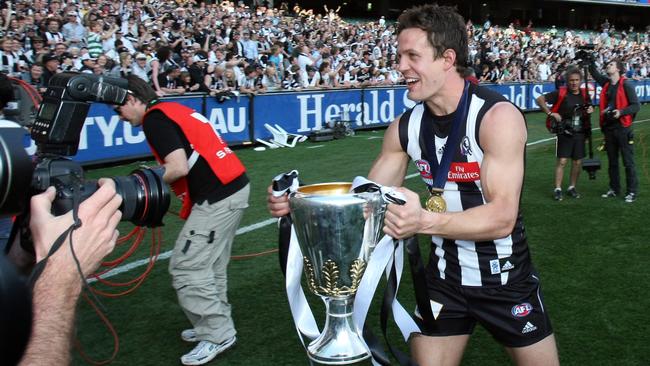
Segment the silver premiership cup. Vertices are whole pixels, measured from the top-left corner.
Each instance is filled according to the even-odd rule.
[[[370,256],[381,236],[385,207],[380,192],[366,193],[350,193],[351,183],[325,183],[300,187],[289,199],[294,227],[304,259],[304,270],[307,283],[311,291],[322,298],[326,305],[326,319],[323,331],[307,348],[309,358],[321,364],[341,365],[354,363],[370,357],[362,337],[355,329],[352,318],[353,303],[355,295]]]

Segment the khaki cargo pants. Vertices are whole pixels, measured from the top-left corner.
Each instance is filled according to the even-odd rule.
[[[236,333],[231,315],[231,308],[227,298],[227,267],[230,259],[232,242],[244,211],[248,204],[250,185],[246,186],[229,197],[213,204],[206,202],[194,205],[190,214],[178,237],[170,260],[169,271],[172,276],[172,286],[176,290],[179,303],[197,333],[197,339],[220,343],[234,336]]]

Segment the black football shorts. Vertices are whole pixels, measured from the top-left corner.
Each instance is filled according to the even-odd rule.
[[[424,336],[446,336],[471,334],[476,324],[481,324],[498,342],[507,347],[522,347],[534,344],[552,334],[552,327],[544,305],[538,277],[533,273],[524,280],[519,282],[503,286],[490,288],[474,287],[463,287],[448,284],[441,280],[435,280],[429,281],[428,288],[430,299],[442,306],[435,322],[434,329],[426,329],[422,326]]]

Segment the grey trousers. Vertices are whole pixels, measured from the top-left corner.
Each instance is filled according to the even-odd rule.
[[[229,262],[233,240],[244,211],[248,206],[248,199],[251,185],[247,185],[229,197],[213,204],[206,202],[194,205],[190,214],[178,237],[170,260],[169,271],[172,277],[172,285],[176,292],[181,307],[197,333],[197,339],[220,343],[234,336],[236,332],[231,314],[231,308],[227,296],[227,267]]]

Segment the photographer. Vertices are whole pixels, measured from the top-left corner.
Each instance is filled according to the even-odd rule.
[[[559,201],[563,200],[562,185],[564,169],[569,159],[572,159],[570,182],[567,192],[572,198],[579,198],[580,194],[575,190],[581,168],[582,160],[585,156],[585,135],[590,133],[588,119],[588,115],[593,112],[593,106],[584,104],[588,98],[585,90],[580,88],[583,76],[579,68],[575,66],[570,66],[565,73],[564,78],[568,86],[561,86],[555,91],[540,96],[536,99],[536,103],[548,116],[547,126],[551,127],[551,132],[557,133],[555,180],[554,199]],[[551,104],[552,108],[548,108],[547,103]]]
[[[56,192],[52,186],[44,192],[32,197],[30,213],[31,217],[29,225],[32,236],[37,268],[42,269],[32,289],[32,331],[20,365],[67,365],[70,361],[69,353],[76,309],[76,301],[80,295],[85,278],[97,269],[103,258],[113,250],[118,236],[117,225],[121,219],[120,205],[123,199],[117,194],[112,180],[100,180],[98,190],[91,196],[80,204],[78,210],[78,226],[74,226],[73,214],[69,212],[60,216],[52,216],[51,211]],[[12,302],[18,302],[18,288],[5,287],[15,273],[11,265],[4,259],[4,254],[0,252],[0,290],[14,290],[9,293]],[[14,339],[24,333],[25,329],[15,329],[18,314],[10,314],[9,318],[1,318],[10,324],[0,324],[3,339],[9,341],[9,345],[16,345],[21,342]],[[12,83],[5,76],[0,74],[0,114],[8,102],[14,99]],[[23,350],[22,346],[17,348],[6,348],[7,353],[3,352],[3,360],[12,365],[20,359]],[[52,246],[58,239],[64,239],[60,247],[51,253]],[[24,326],[29,334],[29,321]],[[20,248],[20,244],[16,244],[12,251]]]
[[[183,200],[180,217],[187,220],[178,237],[170,260],[169,269],[179,302],[193,327],[182,332],[180,337],[187,342],[199,342],[192,351],[181,357],[183,365],[199,365],[211,361],[215,356],[231,347],[236,341],[236,334],[227,297],[227,267],[236,230],[248,202],[250,187],[244,166],[216,132],[206,118],[193,110],[175,102],[160,102],[155,92],[146,82],[134,75],[127,77],[129,92],[125,104],[115,109],[122,119],[134,126],[141,126],[156,159],[165,169],[163,178]]]
[[[606,65],[607,76],[601,75],[592,62],[588,67],[595,80],[602,86],[600,97],[600,127],[604,134],[609,165],[608,169],[609,177],[609,190],[601,196],[605,198],[616,197],[621,189],[619,171],[619,151],[622,158],[626,176],[627,188],[625,202],[631,203],[636,200],[638,181],[635,168],[633,153],[633,137],[632,122],[636,114],[641,108],[633,85],[627,82],[626,78],[622,75],[625,69],[623,63],[617,60],[611,60]]]
[[[33,327],[31,337],[20,365],[67,365],[70,361],[69,349],[70,349],[76,309],[76,300],[80,295],[85,277],[93,273],[99,266],[103,258],[113,250],[118,236],[117,226],[122,215],[118,209],[122,201],[122,197],[116,194],[113,180],[100,180],[100,189],[79,205],[79,219],[82,225],[71,234],[56,252],[49,256],[44,269],[33,288]],[[46,192],[32,197],[30,228],[32,234],[37,263],[45,259],[52,245],[62,232],[73,224],[72,212],[56,217],[51,214],[51,205],[54,200],[56,192],[51,186]],[[77,272],[77,260],[82,273]]]

